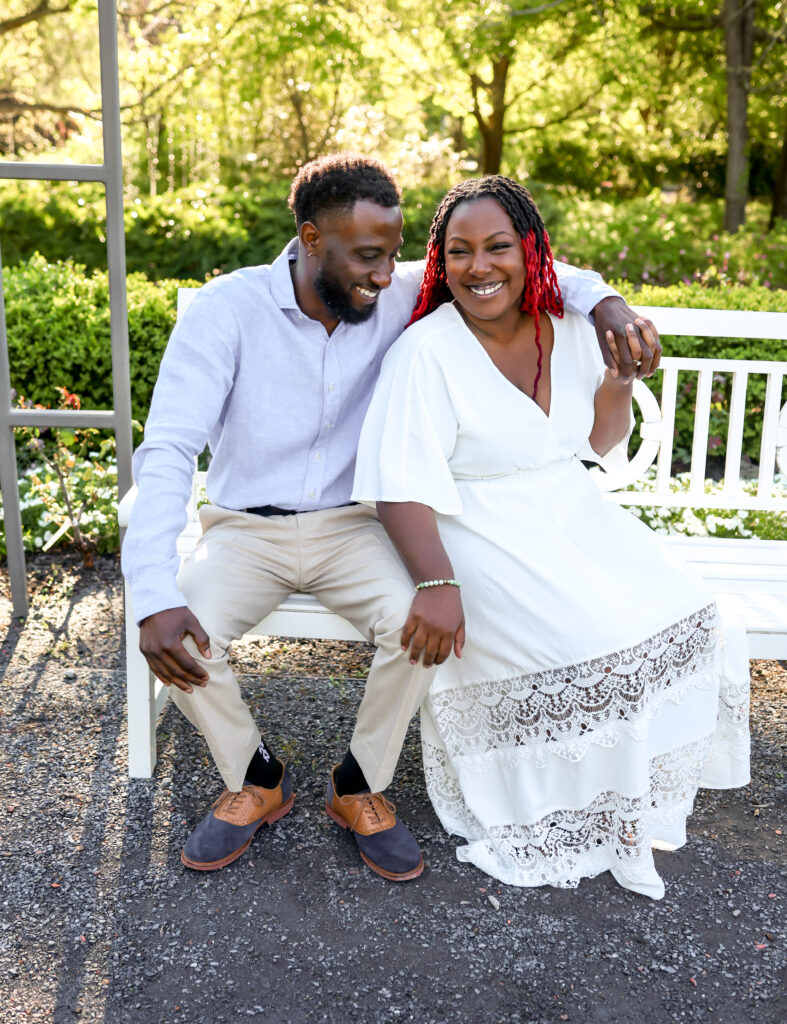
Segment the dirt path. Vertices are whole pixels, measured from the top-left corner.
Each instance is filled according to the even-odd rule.
[[[385,883],[360,864],[351,840],[327,821],[321,808],[328,767],[346,746],[371,653],[363,644],[257,641],[239,647],[235,662],[264,734],[293,765],[298,799],[293,814],[257,836],[249,855],[218,874],[203,876],[182,869],[178,854],[189,829],[221,789],[202,743],[170,704],[159,728],[159,762],[154,780],[126,779],[121,584],[116,558],[101,558],[91,573],[70,556],[37,557],[29,564],[33,605],[26,624],[12,623],[6,574],[0,575],[0,669],[4,676],[0,693],[0,1018],[5,1024],[52,1021],[212,1024],[224,1021],[499,1022],[574,1022],[756,1021],[775,1024],[787,1019],[785,976],[787,663],[753,662],[753,785],[737,791],[701,793],[684,850],[657,856],[668,894],[659,904],[620,889],[606,874],[571,891],[508,888],[454,859],[454,842],[442,832],[424,792],[417,729],[412,727],[391,795],[422,845],[428,868],[418,881],[398,886]]]

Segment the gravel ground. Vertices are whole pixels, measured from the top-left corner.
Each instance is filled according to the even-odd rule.
[[[12,621],[7,579],[0,580],[1,684],[0,693],[0,858],[0,1020],[211,1024],[256,1018],[268,1022],[544,1022],[785,1021],[785,976],[787,662],[753,662],[753,785],[737,791],[700,793],[685,849],[655,855],[668,892],[659,904],[621,889],[605,874],[570,891],[503,887],[473,867],[459,864],[428,803],[421,774],[417,728],[410,733],[391,795],[421,842],[428,867],[418,881],[388,884],[361,865],[350,837],[329,823],[321,809],[328,767],[345,749],[371,653],[366,645],[260,640],[238,646],[236,665],[266,739],[293,765],[298,797],[292,814],[258,834],[248,855],[219,873],[203,876],[180,867],[182,841],[221,788],[201,740],[169,704],[159,726],[159,761],[154,780],[126,779],[121,585],[117,559],[101,557],[91,572],[69,555],[31,559],[32,613],[25,624]]]

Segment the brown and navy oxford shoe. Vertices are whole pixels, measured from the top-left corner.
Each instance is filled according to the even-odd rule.
[[[403,881],[416,878],[423,872],[424,864],[418,843],[396,813],[395,806],[380,793],[363,792],[339,797],[336,792],[334,776],[336,765],[330,775],[326,800],[326,813],[340,827],[351,831],[363,860],[373,871],[390,880]]]
[[[245,783],[239,793],[225,790],[212,806],[211,810],[190,835],[181,853],[181,860],[184,865],[195,870],[208,871],[219,869],[239,858],[248,847],[256,831],[264,824],[271,824],[286,815],[293,807],[294,797],[291,775],[283,764],[280,785],[270,789]]]

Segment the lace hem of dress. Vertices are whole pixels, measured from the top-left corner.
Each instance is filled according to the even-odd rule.
[[[523,758],[542,766],[553,753],[571,761],[581,760],[590,745],[613,747],[623,735],[643,739],[650,721],[666,701],[681,703],[691,688],[711,689],[720,683],[723,636],[715,604],[711,604],[632,647],[575,665],[431,692],[425,703],[450,758],[469,770],[482,771],[488,767],[490,755],[513,765]],[[720,701],[720,715],[733,726],[748,716],[748,688],[741,686],[726,689]]]
[[[731,685],[724,681],[719,696],[717,725],[713,737],[713,748],[718,751],[723,751],[725,758],[731,758],[748,766],[750,759],[750,749],[751,745],[749,723],[750,697],[750,681],[748,673],[743,681],[737,685]]]
[[[649,791],[633,798],[610,790],[600,793],[584,809],[557,809],[532,824],[511,823],[484,828],[466,805],[457,779],[443,749],[424,743],[424,761],[428,793],[445,829],[468,840],[469,846],[458,848],[460,859],[469,860],[505,883],[523,886],[550,885],[561,888],[575,888],[581,879],[611,869],[622,884],[653,886],[658,880],[650,846],[654,839],[662,839],[677,847],[685,841],[685,820],[691,812],[702,769],[713,739],[709,736],[649,760]]]

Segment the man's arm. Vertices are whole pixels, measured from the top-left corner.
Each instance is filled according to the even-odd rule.
[[[163,359],[142,444],[134,456],[134,474],[138,490],[123,547],[123,569],[131,589],[135,617],[140,625],[140,647],[154,673],[167,685],[175,684],[189,693],[193,684],[204,685],[205,674],[182,645],[183,638],[190,634],[203,656],[209,657],[208,638],[197,619],[190,613],[175,581],[180,564],[175,543],[187,520],[186,507],[190,496],[196,459],[217,421],[232,384],[235,365],[235,321],[225,302],[214,291],[196,297],[173,333]]]
[[[660,363],[662,349],[657,330],[651,321],[637,315],[617,292],[605,283],[598,273],[582,269],[554,260],[554,266],[565,307],[581,314],[594,324],[602,356],[613,378],[620,376],[622,380],[627,381],[652,375]]]

